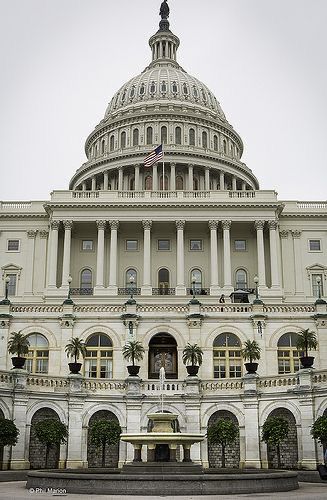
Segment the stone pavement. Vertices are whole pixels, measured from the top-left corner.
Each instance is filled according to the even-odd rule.
[[[165,497],[155,496],[123,496],[117,495],[113,496],[99,495],[86,495],[85,500],[94,499],[126,500],[127,498],[135,500],[158,500],[158,498],[162,498],[166,500],[218,500],[228,500],[249,499],[258,498],[266,500],[274,499],[283,500],[295,499],[300,500],[326,500],[327,496],[327,483],[305,483],[301,482],[298,490],[282,493],[281,492],[275,493],[251,494],[235,495],[187,496],[169,496]],[[25,481],[16,481],[12,482],[0,482],[0,500],[18,500],[22,499],[37,500],[48,500],[53,497],[74,500],[83,500],[83,495],[79,494],[69,494],[63,495],[50,492],[28,492],[25,488]]]

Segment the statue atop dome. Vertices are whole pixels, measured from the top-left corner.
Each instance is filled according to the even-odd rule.
[[[168,5],[167,0],[164,0],[161,5],[159,14],[160,14],[162,20],[167,20],[169,16],[170,10],[170,9]]]

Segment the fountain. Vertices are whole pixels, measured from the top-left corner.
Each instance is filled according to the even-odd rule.
[[[163,367],[160,371],[160,411],[147,414],[148,418],[153,422],[153,426],[147,433],[126,433],[121,435],[122,441],[132,444],[134,451],[134,457],[133,462],[124,464],[122,469],[92,469],[29,471],[26,488],[35,490],[39,488],[43,491],[65,491],[69,493],[82,493],[89,494],[159,496],[240,494],[243,493],[265,493],[298,489],[298,482],[297,473],[292,471],[266,470],[251,469],[229,471],[216,469],[203,469],[201,465],[192,462],[190,450],[192,445],[206,439],[204,434],[174,432],[172,424],[177,418],[176,414],[165,412],[163,399],[165,378],[165,373]],[[163,445],[169,452],[161,462],[156,452]],[[178,461],[177,452],[178,447],[183,447],[183,461]],[[147,461],[142,461],[142,446],[147,446]]]

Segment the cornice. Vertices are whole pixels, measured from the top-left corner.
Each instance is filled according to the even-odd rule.
[[[0,219],[44,219],[48,219],[48,217],[47,213],[40,215],[34,214],[30,214],[26,213],[26,214],[19,212],[21,213],[9,214],[10,213],[4,214],[0,214]]]

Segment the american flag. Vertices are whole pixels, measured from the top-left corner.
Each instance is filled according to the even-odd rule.
[[[144,166],[146,167],[150,167],[156,163],[157,162],[163,159],[163,150],[162,145],[160,145],[148,154],[144,159]]]

